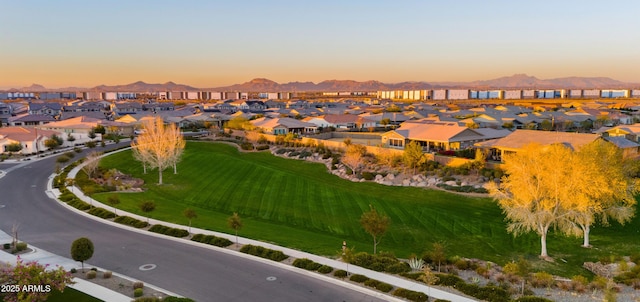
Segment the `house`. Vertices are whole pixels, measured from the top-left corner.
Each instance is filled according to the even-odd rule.
[[[483,130],[471,129],[465,126],[461,126],[455,122],[423,122],[408,122],[404,123],[397,129],[386,132],[382,136],[382,142],[384,146],[395,148],[404,148],[409,142],[414,141],[419,143],[423,148],[427,152],[446,150],[458,150],[472,147],[475,143],[506,136],[512,132],[507,130],[487,129]]]
[[[307,118],[305,122],[311,123],[319,127],[327,128],[332,127],[340,129],[365,129],[376,126],[376,122],[372,120],[362,117],[358,115],[348,114],[335,115],[329,114],[319,116]]]
[[[264,102],[256,100],[247,100],[242,102],[241,102],[239,106],[238,106],[240,110],[247,110],[251,112],[261,112],[268,108],[267,107],[264,103]]]
[[[250,123],[259,129],[267,133],[277,135],[285,135],[289,133],[301,134],[310,133],[315,133],[317,129],[317,125],[290,118],[271,118],[263,117],[253,120],[251,120]]]
[[[8,124],[11,126],[30,126],[43,125],[55,121],[54,117],[50,115],[34,114],[20,114],[22,115],[13,116],[8,118]]]
[[[596,134],[563,132],[531,130],[517,130],[502,138],[476,143],[476,147],[487,151],[488,158],[495,161],[502,161],[502,155],[508,153],[517,152],[529,144],[536,143],[541,145],[562,144],[574,150],[576,150],[583,146],[596,140],[600,137]]]
[[[62,104],[53,102],[42,103],[38,103],[30,102],[28,105],[28,113],[35,115],[41,115],[58,116],[62,111]]]
[[[621,149],[623,158],[631,158],[636,159],[640,157],[640,144],[639,144],[624,137],[620,136],[614,137],[603,137],[601,138],[613,144],[620,149]]]
[[[103,125],[105,129],[109,127],[103,124],[103,120],[82,116],[77,117],[65,120],[53,122],[38,127],[38,129],[53,131],[65,134],[62,138],[67,141],[68,138],[73,137],[74,141],[65,142],[62,146],[67,145],[82,144],[95,139],[100,140],[101,138],[101,134],[96,134],[96,138],[93,139],[89,137],[91,131],[99,125]]]
[[[142,110],[147,111],[149,111],[157,113],[165,111],[171,111],[175,110],[175,106],[174,103],[170,102],[161,102],[157,103],[153,103],[143,104],[142,106]]]
[[[11,106],[0,102],[0,127],[4,125],[8,125],[8,120],[12,115],[13,111]]]
[[[136,114],[141,112],[144,110],[142,104],[135,102],[116,102],[111,105],[111,111],[115,114],[119,116],[127,114]]]
[[[601,133],[603,137],[623,137],[633,142],[640,143],[640,124],[634,124],[632,125],[620,125],[613,127],[609,127],[602,129]]]
[[[0,130],[0,152],[3,153],[7,152],[7,146],[9,145],[19,143],[23,149],[18,152],[22,154],[34,154],[47,149],[44,142],[54,135],[61,136],[61,134],[55,131],[44,130],[40,130],[36,128],[18,127],[2,127]]]

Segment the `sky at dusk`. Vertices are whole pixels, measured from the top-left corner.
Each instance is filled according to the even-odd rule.
[[[543,79],[573,76],[601,76],[640,84],[640,2],[634,0],[622,1],[561,0],[551,1],[409,1],[332,1],[166,1],[160,0],[112,1],[22,1],[0,0],[0,88],[22,87],[37,83],[50,88],[124,84],[140,80],[150,83],[174,82],[204,88],[242,83],[258,77],[271,79],[277,82],[347,79],[360,81],[377,80],[388,83],[407,81],[426,81],[430,82],[483,80],[523,73]]]

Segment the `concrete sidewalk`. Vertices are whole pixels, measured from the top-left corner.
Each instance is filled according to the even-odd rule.
[[[431,298],[465,302],[478,301],[473,299],[445,291],[417,282],[396,276],[371,270],[350,264],[347,271],[352,274],[361,274],[373,279],[406,289],[425,293]],[[308,271],[283,264],[223,248],[195,242],[190,240],[172,237],[134,228],[100,218],[74,208],[63,202],[58,201],[64,206],[77,213],[101,222],[147,235],[156,236],[188,244],[196,245],[247,258],[273,265],[282,265],[297,270],[302,273],[309,273]],[[347,270],[347,263],[293,249],[246,238],[238,237],[238,243],[256,245],[280,251],[294,258],[306,258],[321,264],[330,266],[337,269]],[[110,211],[113,207],[103,204],[85,195],[75,186],[69,188],[78,198],[94,206],[102,207]],[[195,228],[191,228],[191,234],[200,233],[225,238],[234,242],[237,238],[233,235]],[[160,224],[175,228],[188,230],[187,226],[170,223],[149,218],[149,225]],[[369,290],[353,284],[315,273],[309,275],[323,279],[327,278],[343,283],[343,286],[351,286]],[[146,217],[118,210],[118,215],[126,215],[144,221],[148,221]],[[84,165],[80,165],[69,172],[68,177],[73,178]],[[52,189],[50,180],[47,189],[56,197],[60,195],[59,189]],[[336,251],[341,248],[342,242],[336,242]],[[393,296],[385,295],[385,299],[389,300]],[[376,297],[380,292],[374,291]]]
[[[129,302],[134,299],[91,282],[77,278],[73,278],[74,284],[68,286],[70,287],[94,297],[104,301],[125,302]],[[33,246],[29,245],[29,246],[33,251],[29,253],[20,255],[20,258],[26,261],[35,261],[42,265],[49,265],[53,270],[58,266],[62,267],[67,271],[78,266],[78,262],[64,257],[53,254]],[[0,251],[0,262],[15,265],[17,261],[18,256],[7,253],[3,251]],[[10,235],[4,232],[0,231],[0,243],[4,243],[11,242],[12,239]],[[87,266],[96,267],[92,265],[87,264]]]

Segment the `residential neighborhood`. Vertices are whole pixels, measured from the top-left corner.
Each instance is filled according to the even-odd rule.
[[[500,162],[502,153],[516,150],[526,143],[537,142],[543,144],[556,142],[579,146],[581,141],[591,141],[601,138],[623,149],[626,157],[636,157],[639,153],[639,125],[640,103],[630,99],[615,101],[607,99],[586,99],[579,101],[573,99],[555,103],[533,102],[493,103],[489,101],[485,104],[437,102],[433,101],[405,102],[381,99],[337,98],[313,100],[225,100],[213,101],[184,100],[180,101],[144,100],[40,100],[9,101],[0,103],[0,117],[4,128],[0,145],[4,146],[24,140],[25,130],[34,137],[31,144],[25,142],[21,154],[31,154],[45,150],[43,146],[36,149],[37,141],[44,141],[54,134],[65,138],[64,145],[80,145],[99,138],[89,138],[90,131],[99,125],[107,129],[107,133],[126,137],[133,135],[145,120],[159,116],[168,124],[175,124],[184,129],[224,128],[231,119],[246,118],[257,130],[268,134],[310,136],[329,131],[346,132],[366,132],[378,135],[378,140],[367,139],[370,145],[401,150],[411,141],[419,142],[425,153],[471,149],[484,149],[489,155],[487,159]]]

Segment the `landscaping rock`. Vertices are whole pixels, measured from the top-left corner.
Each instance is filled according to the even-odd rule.
[[[456,181],[450,180],[451,181],[446,181],[445,184],[449,186],[457,186],[457,185]]]
[[[420,182],[416,185],[419,187],[426,187],[427,185],[427,183],[423,181],[424,182]]]
[[[408,179],[404,179],[402,182],[402,185],[405,186],[409,186],[411,183],[412,182]]]

